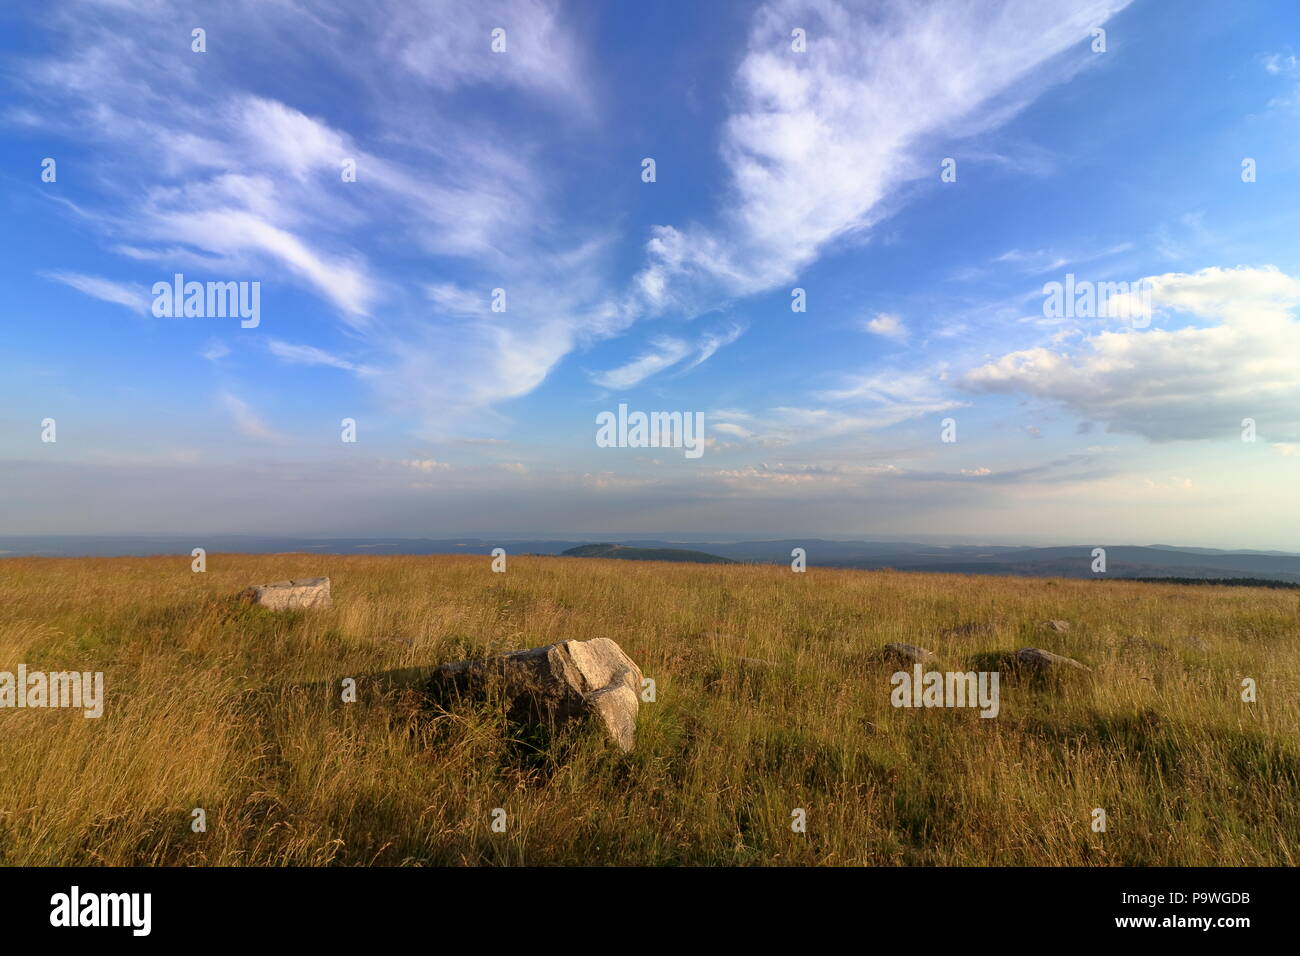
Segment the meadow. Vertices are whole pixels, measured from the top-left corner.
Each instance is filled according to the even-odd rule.
[[[204,573],[191,572],[189,556],[87,559],[0,558],[0,669],[104,671],[107,697],[99,720],[69,710],[0,709],[0,865],[1069,865],[1296,865],[1300,860],[1300,608],[1295,590],[839,570],[511,556],[506,574],[492,573],[488,556],[211,555]],[[655,683],[656,701],[641,704],[636,750],[623,755],[590,729],[546,738],[519,732],[489,703],[437,711],[400,686],[340,704],[340,680],[371,675],[573,639],[613,638]],[[906,709],[890,706],[892,666],[877,655],[884,642],[916,643],[941,655],[940,669],[975,670],[1027,645],[1070,656],[1093,668],[1092,678],[1045,684],[1005,673],[996,719],[969,709]],[[319,575],[332,577],[333,610],[273,612],[231,600],[246,585]],[[1257,682],[1257,701],[1242,701],[1243,678]],[[1071,624],[1061,634],[1041,627],[1050,618]],[[1105,810],[1106,832],[1093,830],[1094,810]],[[194,809],[203,809],[206,831],[194,832]]]

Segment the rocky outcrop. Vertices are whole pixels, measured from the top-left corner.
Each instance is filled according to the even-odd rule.
[[[883,646],[882,655],[886,661],[901,664],[925,664],[938,659],[933,652],[915,645],[903,643],[888,643]]]
[[[1062,673],[1069,672],[1090,673],[1091,669],[1076,660],[1038,648],[1027,647],[1016,651],[1016,660],[1019,665],[1044,673]]]
[[[579,718],[592,718],[601,725],[609,738],[623,751],[633,750],[643,676],[640,669],[612,639],[600,638],[587,641],[571,641],[474,660],[452,662],[439,667],[427,685],[434,698],[445,699],[450,696],[483,697],[495,693],[502,695],[511,720],[530,723],[541,722],[557,727]]]

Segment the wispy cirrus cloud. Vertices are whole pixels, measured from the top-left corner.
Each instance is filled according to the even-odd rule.
[[[867,9],[827,0],[773,0],[756,12],[747,50],[734,78],[737,107],[727,119],[721,154],[730,174],[730,192],[714,227],[658,227],[646,247],[650,261],[639,280],[656,302],[673,301],[673,284],[711,280],[723,294],[744,295],[790,281],[835,241],[861,233],[881,218],[886,200],[904,185],[934,170],[920,155],[923,142],[937,133],[977,132],[1005,122],[1059,75],[1041,68],[1072,46],[1081,46],[1089,31],[1128,5],[1129,0],[1012,0],[991,11],[964,3],[893,4]],[[805,24],[810,40],[806,55],[790,50],[790,24]]]
[[[661,337],[651,341],[651,349],[624,365],[592,376],[594,382],[603,387],[613,389],[625,389],[638,384],[653,375],[683,360],[692,352],[691,346],[681,339]]]
[[[238,433],[246,437],[264,441],[279,441],[282,437],[267,424],[248,402],[231,392],[226,391],[219,394],[219,399],[229,413]]]
[[[56,53],[20,63],[18,81],[33,107],[17,118],[95,145],[102,188],[81,212],[130,261],[219,277],[244,278],[307,289],[333,308],[333,317],[363,337],[373,362],[350,371],[382,370],[379,388],[392,407],[438,428],[534,388],[578,343],[618,332],[633,320],[601,276],[609,239],[582,226],[557,239],[550,187],[530,161],[536,132],[469,108],[429,110],[431,95],[445,106],[489,88],[543,103],[566,122],[589,122],[593,103],[578,45],[550,0],[494,0],[481,4],[381,2],[362,11],[343,1],[269,6],[240,0],[216,9],[180,0],[110,6],[74,0],[49,19]],[[465,292],[481,276],[484,292],[505,283],[512,298],[509,313],[478,322]],[[344,103],[307,96],[321,75],[349,80]],[[210,52],[194,53],[173,23],[203,23]],[[279,350],[281,360],[337,365],[311,353]],[[273,65],[274,83],[251,84],[260,64]],[[506,55],[491,52],[492,30],[505,29]],[[239,36],[239,70],[221,53]],[[142,168],[155,174],[141,184]]]
[[[684,362],[681,371],[686,372],[706,362],[722,348],[737,341],[744,332],[743,326],[734,325],[726,329],[705,333],[695,344],[676,337],[661,336],[651,340],[651,347],[626,364],[591,376],[594,383],[603,387],[616,390],[630,388],[663,371]]]
[[[40,273],[43,277],[65,284],[93,298],[123,306],[136,312],[149,314],[151,301],[145,289],[136,286],[99,277],[72,272],[53,271]]]
[[[343,370],[363,373],[370,372],[368,368],[314,346],[287,343],[279,340],[269,340],[267,347],[271,354],[288,363],[331,367]]]
[[[65,43],[59,55],[27,62],[22,82],[54,126],[87,131],[111,169],[139,168],[145,143],[160,179],[108,192],[94,213],[117,249],[134,260],[298,285],[332,305],[336,318],[365,339],[365,368],[310,344],[271,353],[286,361],[365,372],[389,408],[418,418],[423,434],[499,423],[497,406],[535,390],[569,353],[586,344],[623,333],[640,319],[672,310],[689,315],[787,281],[841,239],[863,233],[922,169],[923,142],[941,131],[986,129],[1005,120],[1059,74],[1041,69],[1128,1],[1011,0],[994,16],[948,0],[925,7],[886,5],[872,15],[832,0],[775,0],[758,8],[736,73],[720,156],[730,184],[709,225],[659,226],[651,232],[645,267],[628,279],[617,275],[617,233],[566,222],[553,178],[539,173],[537,132],[479,110],[430,111],[428,97],[448,104],[488,89],[546,109],[560,122],[592,123],[597,116],[585,53],[560,6],[545,0],[499,0],[476,6],[388,3],[364,14],[344,2],[279,6],[239,27],[253,6],[245,0],[203,13],[211,50],[240,35],[242,69],[236,74],[220,57],[193,53],[165,24],[195,19],[199,6],[180,0],[106,8],[73,2],[54,22]],[[742,334],[724,329],[698,339],[661,335],[642,355],[592,378],[606,388],[626,388],[673,368],[686,373]],[[347,77],[358,100],[346,111],[301,94],[321,72]],[[805,57],[789,51],[791,22],[808,25],[811,48]],[[248,79],[261,63],[275,63],[277,81],[252,87]],[[510,297],[506,312],[488,312],[483,306],[497,285]],[[507,55],[490,52],[491,32],[506,30]],[[383,111],[365,110],[367,96],[383,101]],[[355,183],[340,176],[344,163],[354,164]],[[393,268],[396,249],[412,266]]]

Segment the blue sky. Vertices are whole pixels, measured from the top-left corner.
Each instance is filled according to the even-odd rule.
[[[13,4],[0,15],[0,195],[5,209],[0,398],[0,533],[250,532],[433,535],[476,532],[803,534],[1300,549],[1300,11],[1292,2],[1166,3],[1115,0],[895,3],[312,2],[193,4],[163,0]],[[635,410],[704,413],[706,451],[597,447],[595,417],[623,403]],[[190,280],[259,282],[261,322],[253,329],[230,317],[154,317],[152,287],[178,273]],[[1046,316],[1043,287],[1071,275],[1083,283],[1140,282],[1151,292],[1141,315]],[[357,442],[341,442],[341,419],[357,421]],[[793,289],[804,289],[807,311],[791,311]],[[57,441],[41,441],[44,419],[55,419]]]

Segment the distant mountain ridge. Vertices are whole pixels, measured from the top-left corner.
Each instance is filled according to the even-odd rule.
[[[696,550],[667,548],[650,548],[632,547],[609,543],[599,543],[570,548],[560,553],[561,557],[608,558],[630,560],[728,564],[735,563],[732,559]]]
[[[310,538],[263,535],[197,535],[135,536],[0,536],[0,556],[94,556],[171,554],[188,556],[193,547],[205,547],[209,553],[428,554],[489,554],[499,546],[512,555],[534,554],[557,555],[578,549],[578,556],[594,556],[593,548],[621,549],[602,556],[647,560],[775,563],[789,564],[793,548],[804,548],[809,566],[978,574],[1090,578],[1170,578],[1215,580],[1253,578],[1300,584],[1300,553],[1251,550],[1234,551],[1194,547],[1106,545],[1107,570],[1104,575],[1091,572],[1093,544],[1050,547],[990,545],[942,545],[889,541],[851,541],[811,538],[790,538],[755,541],[688,542],[633,538],[612,542],[594,542],[589,539],[544,540],[524,536],[425,538],[376,537],[364,538]]]

